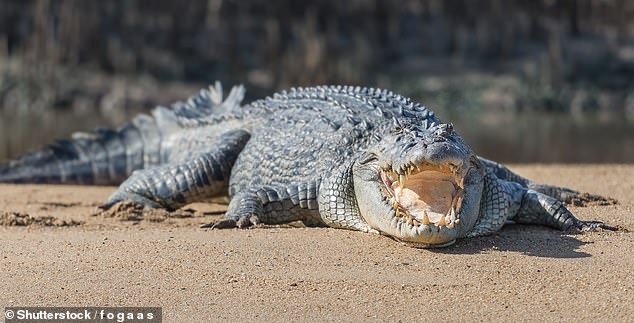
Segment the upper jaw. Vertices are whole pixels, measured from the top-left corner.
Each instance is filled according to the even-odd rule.
[[[464,177],[468,171],[468,167],[462,167],[466,163],[461,159],[453,159],[440,161],[436,162],[423,160],[424,161],[417,161],[415,160],[397,163],[390,165],[385,165],[380,169],[385,172],[390,172],[400,176],[408,176],[427,170],[432,170],[446,173],[450,173],[458,177]]]
[[[466,157],[469,155],[468,148],[454,142],[445,141],[441,142],[429,143],[422,142],[416,143],[413,147],[403,149],[403,147],[408,147],[408,145],[399,145],[395,147],[388,153],[384,155],[381,167],[385,170],[390,170],[397,174],[411,174],[425,168],[436,168],[441,171],[448,172],[464,177],[469,166]]]

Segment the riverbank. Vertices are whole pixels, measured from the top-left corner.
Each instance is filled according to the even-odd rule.
[[[580,218],[598,220],[621,227],[622,231],[566,234],[545,227],[510,225],[493,236],[460,241],[451,248],[435,250],[414,249],[382,236],[325,228],[268,227],[249,230],[203,230],[199,225],[218,218],[223,205],[192,205],[193,210],[170,215],[159,212],[145,219],[128,214],[95,215],[95,208],[115,190],[111,187],[0,185],[0,278],[4,292],[0,294],[0,306],[161,306],[166,322],[191,321],[305,321],[438,321],[627,321],[633,317],[634,279],[634,202],[634,165],[514,165],[513,169],[523,175],[540,181],[617,198],[618,205],[569,208]]]

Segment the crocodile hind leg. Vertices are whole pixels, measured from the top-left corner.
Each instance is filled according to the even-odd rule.
[[[595,204],[604,205],[615,204],[616,200],[598,195],[576,191],[568,188],[549,185],[537,183],[529,179],[523,177],[513,172],[503,165],[496,162],[479,157],[479,161],[489,170],[495,174],[497,178],[504,180],[521,184],[525,188],[550,196],[564,203],[580,206],[588,204]]]
[[[308,182],[310,183],[291,184],[283,186],[277,185],[265,185],[253,187],[236,193],[232,198],[224,218],[220,221],[203,225],[203,228],[223,229],[228,228],[246,228],[260,223],[271,224],[278,224],[301,220],[307,226],[323,225],[319,218],[317,199],[317,190],[319,186],[317,182]]]
[[[609,205],[618,203],[615,199],[594,194],[576,191],[568,188],[541,184],[530,181],[527,185],[527,188],[539,193],[552,197],[561,202],[578,206],[585,206],[590,204],[599,205]]]
[[[164,208],[172,211],[189,203],[203,200],[208,198],[226,194],[232,167],[250,136],[245,130],[233,130],[220,136],[211,150],[176,164],[171,164],[135,171],[101,207],[107,209],[119,202],[126,201],[131,201],[148,208]]]

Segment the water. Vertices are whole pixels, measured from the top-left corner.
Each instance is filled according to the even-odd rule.
[[[440,115],[443,121],[453,121],[456,130],[460,133],[478,154],[501,162],[530,163],[634,163],[634,124],[623,119],[614,117],[601,121],[596,117],[578,120],[567,115],[547,114],[489,114],[482,115],[448,117]],[[86,114],[77,115],[67,111],[48,111],[43,113],[18,114],[6,112],[0,115],[0,161],[5,161],[26,151],[51,142],[57,138],[65,138],[75,131],[88,131],[100,126],[111,127],[118,126],[120,122],[110,121],[104,118]]]
[[[609,120],[600,121],[595,118],[588,120],[574,120],[568,115],[546,114],[536,114],[532,113],[528,115],[516,115],[496,116],[490,115],[483,118],[457,118],[453,120],[455,127],[479,155],[502,162],[529,163],[634,163],[634,123],[623,119],[613,118]]]
[[[113,127],[113,123],[99,116],[82,115],[74,114],[69,111],[45,111],[47,112],[29,113],[0,112],[0,161],[5,161],[29,150],[37,148],[48,143],[52,143],[55,139],[68,138],[73,132],[80,131],[88,131],[100,126]]]

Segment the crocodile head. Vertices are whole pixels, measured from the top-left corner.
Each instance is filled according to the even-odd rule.
[[[480,200],[483,188],[482,169],[475,155],[449,124],[439,124],[426,129],[418,126],[401,127],[383,138],[378,144],[370,148],[363,157],[357,160],[353,168],[354,188],[361,215],[371,227],[398,240],[420,247],[439,247],[449,245],[472,229],[478,217]]]

